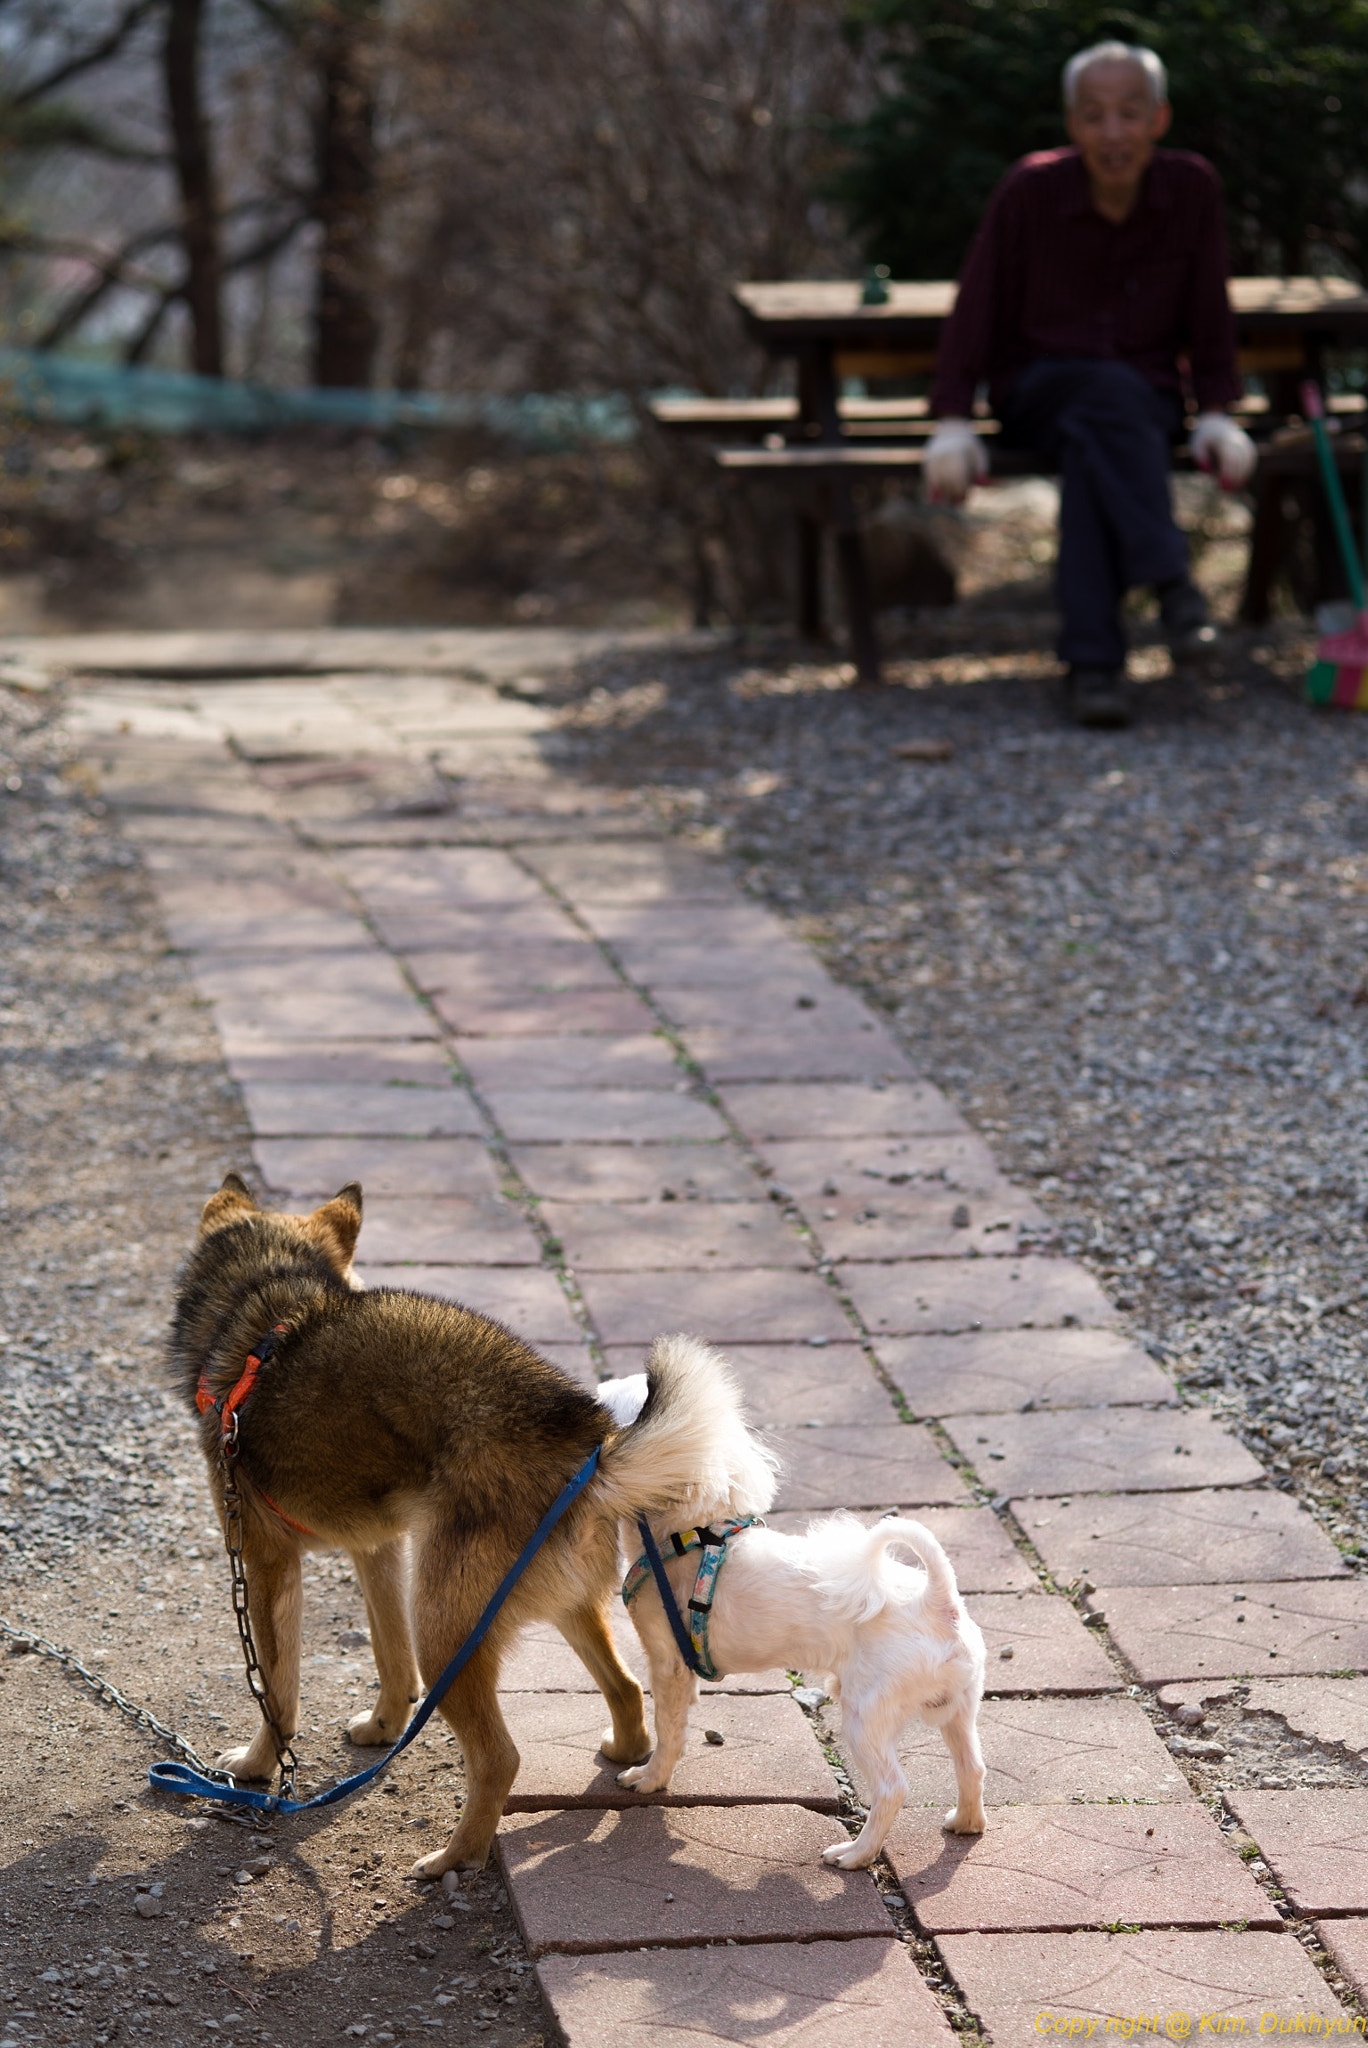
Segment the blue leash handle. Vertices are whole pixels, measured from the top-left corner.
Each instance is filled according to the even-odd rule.
[[[295,1800],[211,1779],[180,1762],[166,1761],[151,1766],[148,1779],[154,1790],[213,1800],[232,1805],[289,1815],[327,1806],[349,1796],[376,1778],[421,1732],[449,1688],[484,1639],[509,1593],[562,1516],[594,1475],[601,1451],[597,1445],[549,1508],[489,1600],[474,1628],[432,1686],[402,1735],[379,1761],[306,1800]]]
[[[680,1613],[666,1573],[661,1555],[644,1514],[638,1517],[638,1526],[644,1549],[663,1607],[677,1646],[688,1669],[697,1677],[710,1678],[712,1674],[705,1670],[696,1653]]]

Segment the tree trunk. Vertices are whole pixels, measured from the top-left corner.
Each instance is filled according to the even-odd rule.
[[[193,369],[214,378],[223,376],[222,270],[218,214],[209,125],[200,93],[200,42],[207,0],[169,0],[163,57],[166,96],[180,200],[181,236],[185,259],[184,297],[191,319]]]
[[[371,383],[380,328],[374,306],[374,260],[378,189],[375,132],[374,34],[380,19],[379,0],[332,0],[324,7],[314,43],[318,87],[316,212],[322,231],[316,280],[314,376],[319,386],[367,388]]]

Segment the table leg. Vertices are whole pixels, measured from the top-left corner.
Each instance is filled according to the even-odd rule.
[[[1261,626],[1267,623],[1270,615],[1272,586],[1281,562],[1284,540],[1283,497],[1287,481],[1275,474],[1263,473],[1257,479],[1254,519],[1251,535],[1245,588],[1239,616],[1244,623]]]
[[[838,562],[845,601],[851,653],[860,684],[877,684],[883,679],[863,543],[851,483],[844,474],[834,477],[831,492],[836,532]],[[839,413],[839,387],[835,369],[834,348],[830,343],[814,347],[806,360],[807,387],[824,442],[838,444],[845,440]]]
[[[819,640],[824,637],[823,626],[821,579],[821,524],[810,511],[801,508],[796,512],[797,570],[797,625],[800,636],[808,640]]]

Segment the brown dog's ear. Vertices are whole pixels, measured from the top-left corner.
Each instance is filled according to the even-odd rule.
[[[350,1267],[362,1221],[363,1195],[360,1183],[350,1182],[340,1189],[334,1198],[314,1212],[308,1221],[329,1252],[334,1255],[341,1270],[345,1271]]]
[[[201,1217],[201,1235],[207,1234],[246,1214],[259,1213],[259,1208],[245,1180],[236,1171],[230,1171],[224,1178],[220,1188],[205,1205]]]

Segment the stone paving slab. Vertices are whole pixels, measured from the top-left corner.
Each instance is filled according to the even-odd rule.
[[[329,1136],[293,1139],[258,1138],[252,1147],[267,1185],[299,1195],[331,1194],[349,1180],[359,1180],[366,1195],[402,1197],[496,1195],[498,1187],[497,1175],[485,1145],[480,1139],[456,1137],[433,1139]]]
[[[493,1093],[530,1087],[559,1089],[572,1088],[675,1089],[685,1076],[668,1041],[657,1035],[521,1037],[507,1041],[476,1039],[460,1047],[461,1061],[479,1088]]]
[[[801,949],[769,909],[734,892],[727,900],[717,903],[672,902],[664,915],[659,903],[585,903],[584,917],[595,933],[624,953],[636,945],[693,945],[718,948],[759,949],[780,954]]]
[[[1036,1590],[1022,1594],[992,1593],[976,1595],[970,1603],[970,1613],[983,1632],[987,1654],[985,1689],[990,1694],[1049,1693],[1072,1694],[1115,1691],[1124,1683],[1102,1646],[1065,1599]]]
[[[1164,1402],[1174,1399],[1175,1386],[1161,1368],[1129,1339],[1114,1331],[1070,1328],[1045,1331],[982,1331],[964,1335],[932,1335],[877,1339],[876,1354],[917,1415],[938,1417],[996,1411],[1018,1411],[1029,1406],[1052,1409]]]
[[[502,1323],[530,1344],[581,1344],[582,1335],[555,1275],[544,1267],[399,1264],[387,1266],[362,1261],[356,1271],[367,1287],[389,1286],[429,1294],[472,1308]]]
[[[981,1138],[965,1130],[916,1136],[792,1137],[761,1141],[756,1147],[777,1182],[814,1213],[833,1201],[862,1200],[875,1205],[918,1195],[970,1201],[1012,1188]]]
[[[943,1458],[932,1436],[920,1425],[900,1423],[891,1417],[878,1425],[845,1425],[771,1429],[765,1435],[781,1461],[779,1490],[775,1506],[786,1510],[876,1507],[889,1500],[905,1503],[957,1503],[968,1498],[968,1489],[957,1471]]]
[[[1275,1878],[1299,1913],[1306,1916],[1335,1916],[1368,1912],[1368,1787],[1319,1787],[1307,1790],[1267,1791],[1240,1788],[1227,1793],[1227,1803],[1258,1845]]]
[[[1351,1992],[1362,2004],[1368,2001],[1368,1919],[1348,1917],[1342,1919],[1316,1922],[1315,1933],[1343,1975]]]
[[[256,1049],[274,1041],[297,1039],[319,1040],[362,1037],[406,1039],[435,1036],[435,1026],[407,989],[387,994],[374,989],[343,996],[310,988],[302,975],[294,986],[287,985],[283,977],[276,989],[252,998],[213,998],[214,1024],[226,1048]]]
[[[1290,2027],[1298,2014],[1342,2019],[1344,2011],[1301,1943],[1287,1933],[1149,1930],[1046,1935],[965,1933],[937,1938],[937,1947],[968,2003],[1000,2048],[1038,2038],[1044,2025],[1067,2036],[1071,2020],[1079,2023],[1073,2038],[1087,2039],[1087,2022],[1102,2020],[1095,2037],[1110,2042],[1118,2036],[1104,2031],[1107,2018],[1133,2023],[1138,2015],[1157,2016],[1159,2038],[1197,2038],[1205,2018],[1209,2032],[1257,2035],[1262,2017],[1271,2011]],[[1175,2015],[1176,2034],[1167,2034],[1169,2014]],[[1154,2035],[1136,2030],[1136,2037],[1148,2041]]]
[[[982,1704],[978,1727],[988,1774],[983,1798],[988,1806],[1128,1802],[1180,1803],[1193,1797],[1189,1784],[1137,1701],[1124,1698],[989,1699]],[[954,1770],[940,1731],[915,1722],[904,1731],[897,1749],[909,1782],[907,1805],[947,1809],[955,1803]],[[863,1799],[869,1793],[842,1740],[837,1739]]]
[[[689,1053],[718,1085],[749,1082],[890,1080],[915,1074],[911,1060],[890,1036],[872,1023],[855,1032],[841,1033],[814,1025],[795,1028],[793,1019],[786,1017],[782,1025],[745,1027],[687,1026],[683,1037]],[[817,1013],[797,1012],[800,1019]]]
[[[788,1021],[789,1013],[847,1035],[859,1032],[872,1021],[867,1006],[851,991],[832,982],[815,959],[811,959],[805,974],[786,972],[768,977],[763,983],[748,980],[734,985],[698,984],[669,987],[653,984],[653,997],[675,1025],[689,1030],[709,1026],[740,1030],[762,1026],[769,1031]]]
[[[472,847],[389,850],[383,849],[354,849],[339,853],[336,864],[356,893],[373,903],[406,908],[432,903],[445,908],[547,903],[542,886],[502,849]]]
[[[849,1325],[830,1289],[814,1272],[763,1270],[618,1274],[585,1274],[581,1287],[592,1318],[605,1345],[647,1345],[657,1334],[684,1331],[723,1347],[754,1342],[806,1342],[815,1335],[838,1341],[849,1338]]]
[[[1203,1806],[1194,1801],[1178,1804],[996,1807],[986,1833],[977,1838],[947,1836],[936,1817],[906,1808],[888,1837],[887,1854],[921,1929],[934,1935],[975,1931],[1059,1931],[1124,1923],[1141,1926],[1211,1926],[1241,1921],[1257,1929],[1282,1925],[1274,1905],[1246,1869]]]
[[[444,1049],[436,1039],[415,1038],[408,1040],[369,1040],[301,1041],[224,1049],[224,1060],[232,1077],[244,1085],[260,1082],[287,1085],[318,1082],[334,1085],[450,1085],[452,1068]]]
[[[831,1344],[826,1346],[750,1344],[730,1347],[727,1355],[741,1383],[746,1416],[754,1426],[784,1425],[800,1428],[812,1423],[857,1425],[883,1424],[895,1419],[889,1396],[874,1374],[860,1349],[853,1344]],[[626,1376],[643,1370],[645,1356],[639,1347],[607,1347],[603,1356],[610,1376]],[[549,1204],[544,1211],[550,1221],[554,1212]]]
[[[487,963],[497,960],[511,971],[531,972],[543,948],[554,955],[562,946],[583,947],[586,952],[596,951],[580,936],[561,909],[544,900],[503,906],[444,907],[436,901],[426,908],[403,908],[392,902],[367,903],[370,919],[383,942],[412,962],[424,955],[441,955],[446,962],[465,953]],[[437,970],[455,979],[449,966]],[[606,972],[600,985],[608,985]]]
[[[665,1140],[714,1139],[725,1135],[725,1127],[712,1105],[689,1095],[660,1089],[511,1087],[500,1085],[481,1090],[503,1132],[510,1141],[627,1141],[647,1143]]]
[[[791,1139],[809,1142],[819,1138],[894,1137],[969,1133],[964,1119],[940,1091],[927,1083],[895,1082],[882,1087],[860,1083],[817,1084],[776,1082],[732,1085],[725,1090],[727,1108],[741,1130],[753,1143]]]
[[[608,848],[592,842],[568,841],[534,851],[527,863],[573,903],[672,906],[677,903],[735,903],[740,893],[722,864],[687,848],[652,837],[634,844],[620,842]]]
[[[640,1951],[588,1961],[548,1955],[537,1965],[537,1977],[567,2048],[639,2048],[647,2039],[656,2048],[735,2048],[738,2043],[763,2042],[765,2048],[951,2048],[957,2038],[902,1946],[890,1940],[856,1940]]]
[[[232,910],[213,905],[206,907],[201,896],[196,898],[191,908],[179,909],[173,901],[162,899],[162,917],[173,948],[205,957],[249,951],[260,954],[277,947],[281,956],[295,957],[313,949],[334,951],[357,945],[366,935],[360,920],[343,911],[301,908],[291,911],[283,904],[277,909]]]
[[[938,1195],[922,1194],[903,1195],[894,1200],[879,1196],[876,1206],[861,1197],[842,1197],[808,1208],[808,1219],[827,1258],[842,1262],[884,1262],[895,1259],[935,1259],[1014,1255],[1027,1248],[1025,1234],[1039,1229],[1045,1219],[1034,1203],[1004,1182],[1000,1196],[969,1203],[946,1189]]]
[[[1368,1754],[1368,1678],[1324,1678],[1256,1679],[1249,1684],[1244,1710],[1273,1714],[1283,1719],[1290,1730],[1323,1745],[1342,1746],[1361,1755]]]
[[[419,1138],[458,1135],[479,1136],[482,1130],[479,1114],[468,1094],[448,1083],[445,1087],[400,1085],[255,1082],[243,1086],[244,1105],[258,1138],[321,1136]]]
[[[624,989],[565,990],[515,997],[478,999],[464,992],[459,982],[432,997],[437,1014],[460,1036],[463,1045],[469,1039],[515,1039],[559,1034],[572,1035],[631,1035],[651,1031],[657,1019],[641,1000]]]
[[[1207,1584],[1247,1579],[1256,1571],[1263,1580],[1347,1576],[1347,1569],[1333,1543],[1303,1507],[1274,1489],[1246,1491],[1208,1490],[1184,1494],[1166,1501],[1162,1515],[1155,1516],[1153,1501],[1121,1495],[1066,1500],[1043,1498],[1013,1503],[1013,1511],[1053,1574],[1063,1582],[1083,1577],[1113,1586]]]
[[[570,1266],[582,1272],[809,1267],[814,1263],[811,1249],[785,1221],[774,1204],[764,1201],[714,1203],[698,1200],[624,1204],[545,1201],[541,1212],[548,1227],[562,1243]]]
[[[821,1851],[836,1838],[840,1824],[796,1806],[673,1808],[654,1807],[604,1812],[582,1811],[505,1816],[496,1840],[503,1875],[529,1952],[594,1953],[642,1946],[766,1940],[811,1941],[891,1934],[883,1902],[867,1871],[838,1872],[821,1862]]]
[[[1090,1273],[1071,1260],[1041,1257],[1013,1257],[977,1260],[928,1260],[878,1266],[846,1265],[838,1274],[871,1332],[878,1334],[950,1333],[983,1329],[1009,1329],[1075,1325],[1104,1327],[1116,1321],[1116,1311]]]
[[[1088,1604],[1105,1612],[1111,1637],[1146,1685],[1245,1675],[1269,1676],[1271,1663],[1279,1673],[1328,1673],[1368,1669],[1368,1589],[1352,1579],[1229,1586],[1117,1587],[1099,1589]]]
[[[409,974],[424,993],[445,995],[453,1003],[545,999],[557,993],[628,994],[599,948],[563,925],[554,938],[509,941],[505,919],[493,914],[477,926],[466,924],[467,942],[461,944],[424,936],[428,929],[426,920],[411,920],[415,928],[401,940],[391,937],[403,953]],[[651,1014],[639,998],[631,997],[641,1015]],[[396,920],[385,919],[387,933]]]
[[[1264,1476],[1257,1460],[1205,1409],[1181,1410],[1175,1407],[1161,1410],[1088,1408],[1070,1411],[1066,1428],[1054,1413],[952,1415],[943,1424],[958,1449],[977,1468],[985,1483],[1011,1495],[1058,1495],[1124,1489],[1133,1493],[1251,1484]]]
[[[215,953],[195,962],[195,977],[200,989],[218,1001],[271,1002],[283,985],[296,981],[307,982],[307,992],[316,998],[325,995],[341,1003],[374,996],[385,1002],[401,1001],[412,1008],[413,996],[391,956],[365,939],[346,948],[310,950],[306,973],[292,967],[283,974],[279,956],[241,951]]]
[[[597,1752],[608,1721],[602,1697],[575,1691],[510,1693],[504,1701],[505,1716],[522,1762],[505,1810],[512,1813],[576,1807],[715,1806],[773,1803],[801,1805],[817,1812],[836,1813],[840,1804],[837,1784],[809,1722],[792,1697],[718,1695],[699,1702],[691,1715],[685,1749],[666,1794],[641,1795],[617,1784],[620,1765],[609,1765]],[[708,1730],[723,1737],[720,1746],[706,1741]]]
[[[903,1513],[929,1527],[949,1553],[960,1590],[966,1594],[1036,1590],[1039,1582],[1028,1561],[1010,1540],[996,1516],[988,1508],[956,1506],[890,1504],[878,1510],[857,1510],[856,1519],[871,1527],[889,1513]],[[765,1516],[766,1525],[783,1533],[802,1534],[827,1511],[775,1510]]]
[[[707,985],[735,989],[748,983],[758,988],[800,980],[813,969],[812,955],[801,945],[778,934],[777,928],[765,942],[746,943],[675,940],[672,935],[655,939],[614,939],[608,942],[634,982],[649,989]],[[669,932],[669,926],[661,919],[661,932]]]
[[[440,1264],[453,1261],[465,1266],[540,1266],[542,1259],[540,1244],[518,1206],[497,1194],[474,1198],[437,1196],[402,1198],[371,1197],[367,1192],[359,1253],[364,1262],[377,1265]]]
[[[523,1628],[505,1656],[499,1683],[501,1693],[577,1693],[594,1695],[599,1701],[600,1727],[606,1710],[590,1673],[552,1624],[538,1621]],[[707,1726],[708,1703],[735,1694],[759,1695],[778,1694],[787,1698],[793,1688],[786,1672],[778,1668],[764,1672],[729,1674],[714,1684],[701,1684],[693,1717],[701,1728]],[[610,1604],[610,1626],[619,1653],[649,1694],[649,1666],[637,1634],[619,1598]]]
[[[509,1149],[516,1169],[533,1193],[548,1199],[622,1201],[752,1200],[760,1184],[734,1146],[720,1140],[687,1142],[660,1142],[643,1145],[619,1143],[572,1143],[516,1144]]]

